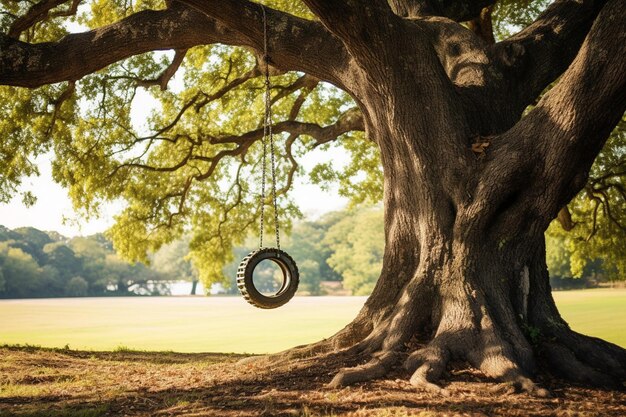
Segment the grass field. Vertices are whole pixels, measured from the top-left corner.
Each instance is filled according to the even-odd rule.
[[[100,350],[168,350],[180,352],[219,352],[258,353],[275,352],[297,345],[316,341],[331,335],[353,319],[365,301],[365,297],[297,297],[284,307],[276,310],[261,310],[251,307],[238,297],[149,297],[143,298],[96,298],[17,300],[0,300],[0,344],[28,344],[49,347],[63,347],[67,345],[73,349]],[[554,293],[560,310],[573,329],[586,334],[600,337],[626,347],[626,290],[587,290]]]

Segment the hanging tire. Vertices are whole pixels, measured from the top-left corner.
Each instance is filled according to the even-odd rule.
[[[271,309],[279,307],[287,303],[295,294],[297,290],[299,282],[299,272],[295,261],[285,252],[276,248],[263,248],[252,252],[242,259],[237,271],[237,286],[246,301],[258,308]],[[270,260],[280,267],[283,277],[283,281],[281,287],[275,294],[267,296],[263,294],[254,286],[253,277],[254,270],[263,260]]]

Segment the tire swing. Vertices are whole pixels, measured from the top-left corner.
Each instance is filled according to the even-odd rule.
[[[299,282],[299,271],[293,258],[280,248],[280,238],[276,192],[275,157],[273,134],[272,135],[271,88],[269,70],[270,59],[268,54],[267,39],[267,28],[265,7],[261,5],[263,14],[265,75],[265,110],[263,128],[262,151],[262,173],[260,202],[261,206],[260,221],[260,234],[259,249],[252,252],[242,259],[237,270],[237,287],[246,301],[256,307],[264,309],[271,309],[279,307],[287,303],[296,293]],[[266,180],[267,139],[269,138],[272,189],[271,187],[275,227],[276,247],[264,247],[263,242],[265,202],[266,198],[265,190]],[[281,287],[273,294],[265,295],[255,286],[253,278],[255,269],[261,262],[266,260],[271,261],[279,267],[283,277]]]

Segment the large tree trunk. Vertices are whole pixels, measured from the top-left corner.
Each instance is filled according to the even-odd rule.
[[[454,161],[446,158],[428,161],[428,167],[415,151],[411,139],[427,132],[406,129],[412,123],[403,121],[397,130],[386,125],[381,132],[372,126],[368,134],[378,138],[393,135],[394,141],[381,147],[385,181],[385,248],[383,268],[375,289],[356,319],[334,337],[318,344],[293,351],[295,357],[346,348],[350,354],[371,358],[364,366],[341,370],[329,384],[336,387],[381,377],[399,364],[412,372],[411,383],[421,388],[446,394],[436,383],[450,363],[467,363],[490,377],[510,383],[513,388],[542,396],[549,394],[536,386],[530,378],[538,371],[538,363],[547,364],[555,374],[582,383],[619,389],[626,378],[626,351],[616,345],[572,331],[559,314],[552,297],[545,257],[544,231],[551,218],[519,219],[519,205],[533,205],[532,201],[522,203],[520,191],[507,194],[490,193],[481,202],[469,191],[464,195],[452,196],[442,179],[435,174],[440,169],[449,170]],[[516,190],[523,179],[511,177],[508,183],[501,178],[467,179],[477,187]],[[546,199],[540,192],[535,198]]]
[[[401,361],[413,374],[411,381],[416,386],[439,391],[435,384],[450,361],[468,363],[488,376],[513,383],[517,388],[543,395],[545,391],[535,387],[529,378],[537,371],[537,359],[544,359],[557,374],[581,382],[619,389],[626,376],[626,352],[615,345],[572,332],[559,314],[552,298],[545,258],[545,246],[543,233],[529,233],[527,229],[509,230],[510,236],[494,240],[489,227],[495,223],[483,220],[480,213],[460,212],[445,194],[441,194],[438,184],[395,181],[386,194],[386,246],[383,270],[375,290],[357,319],[363,332],[356,351],[372,354],[372,361],[362,367],[344,370],[336,376],[330,385],[339,386],[382,376]],[[399,162],[397,158],[388,160],[385,173],[386,179],[396,178]],[[506,221],[508,201],[496,213]],[[402,160],[417,163],[417,158],[404,153]],[[428,196],[415,199],[417,187]]]
[[[546,95],[529,115],[520,120],[523,104],[508,96],[508,106],[480,114],[497,100],[487,90],[459,101],[458,88],[447,82],[451,77],[459,85],[481,85],[484,81],[479,65],[467,72],[454,66],[439,65],[441,53],[416,37],[407,39],[407,29],[397,31],[403,35],[395,38],[394,23],[382,21],[384,32],[378,39],[374,28],[367,43],[353,37],[359,30],[339,32],[358,64],[346,82],[362,109],[368,137],[378,144],[384,172],[385,234],[386,243],[382,272],[375,289],[356,319],[330,340],[291,352],[295,357],[346,348],[348,353],[370,358],[366,364],[339,372],[329,385],[336,387],[383,376],[399,363],[412,372],[411,383],[422,388],[441,392],[436,382],[450,363],[468,363],[488,376],[511,383],[515,387],[541,396],[548,393],[530,381],[539,364],[547,364],[554,372],[576,381],[620,389],[626,378],[626,350],[612,344],[575,333],[560,316],[552,298],[545,258],[544,232],[557,213],[585,184],[589,168],[609,133],[602,126],[614,126],[624,109],[624,76],[618,71],[607,71],[610,65],[589,60],[598,44],[606,46],[612,33],[609,19],[606,24],[596,24],[577,57],[556,88]],[[594,81],[608,87],[599,96],[578,86],[590,84],[592,73],[603,77]],[[475,62],[490,58],[470,53],[464,59]],[[607,56],[619,56],[622,47],[617,42]],[[315,11],[332,17],[333,9]],[[591,109],[586,106],[590,99],[598,100]],[[550,139],[538,142],[537,135]]]

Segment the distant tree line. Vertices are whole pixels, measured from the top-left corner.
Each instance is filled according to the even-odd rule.
[[[0,225],[0,298],[61,297],[154,294],[168,293],[167,279],[173,279],[166,274],[139,263],[130,264],[119,258],[114,251],[110,242],[101,234],[88,237],[77,237],[69,239],[55,232],[45,232],[29,227],[19,228],[12,230]]]
[[[184,238],[165,245],[149,257],[149,265],[127,262],[118,257],[110,241],[102,234],[68,239],[55,232],[43,232],[33,228],[20,228],[13,230],[0,226],[0,298],[126,295],[168,295],[171,281],[188,281],[192,283],[191,294],[195,294],[200,275],[189,256],[190,238]],[[380,206],[332,212],[314,220],[296,222],[288,235],[283,238],[282,247],[296,259],[300,272],[299,294],[320,295],[328,294],[329,283],[340,283],[345,290],[354,295],[368,295],[372,290],[382,267],[383,251],[383,212]],[[602,282],[623,280],[626,261],[623,257],[607,256],[601,250],[591,253],[574,244],[555,223],[547,233],[547,260],[553,289],[566,289],[593,287]],[[222,292],[236,295],[235,274],[240,260],[248,253],[257,248],[256,238],[251,238],[243,245],[234,248],[233,260],[222,269],[223,277],[213,277],[203,285],[207,290],[216,282],[222,282]],[[280,274],[265,263],[258,267],[257,287],[271,291],[280,279]]]

